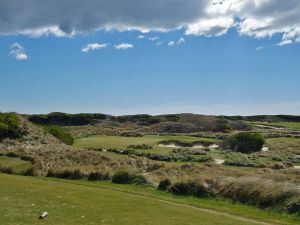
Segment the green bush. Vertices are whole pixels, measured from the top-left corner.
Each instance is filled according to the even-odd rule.
[[[149,185],[149,183],[145,177],[141,175],[138,175],[132,174],[124,170],[119,170],[114,174],[112,178],[112,182],[118,184],[130,184],[145,185]]]
[[[109,180],[110,178],[109,174],[106,172],[91,172],[88,176],[88,180],[91,181],[96,181],[105,180]]]
[[[69,126],[80,126],[85,125],[92,124],[96,122],[104,120],[104,119],[109,116],[102,114],[88,114],[84,113],[78,114],[69,114],[57,112],[55,112],[45,115],[31,115],[29,116],[29,120],[34,123],[42,125],[48,125]]]
[[[219,119],[219,121],[218,119],[212,129],[215,132],[222,132],[227,133],[231,131],[232,130],[233,130],[232,126],[228,123],[230,122],[224,119]]]
[[[244,132],[232,136],[229,140],[230,149],[231,149],[238,152],[245,153],[249,153],[261,151],[262,148],[265,142],[265,141],[262,135],[258,133],[254,133]]]
[[[74,141],[74,138],[68,133],[64,131],[61,127],[57,126],[50,126],[45,128],[47,132],[48,132],[60,140],[64,143],[68,145],[72,145]]]
[[[11,158],[18,158],[19,157],[18,154],[17,154],[14,152],[9,152],[4,155]]]
[[[137,145],[130,145],[126,148],[131,149],[143,149],[147,150],[152,149],[152,146],[145,144],[139,144]]]
[[[113,183],[122,184],[126,184],[131,183],[132,179],[133,181],[133,176],[128,172],[124,170],[120,170],[118,171],[113,175],[112,180]]]
[[[1,140],[5,138],[19,138],[21,135],[21,133],[19,129],[19,119],[16,114],[12,113],[0,113],[0,140]]]
[[[73,179],[71,180],[81,179],[85,176],[84,175],[79,169],[71,170],[70,169],[58,170],[49,169],[46,176],[49,177],[53,177],[67,179]]]
[[[168,188],[168,191],[176,195],[193,195],[199,197],[204,197],[208,196],[208,192],[204,186],[196,182],[192,181],[189,181],[185,182],[177,182],[172,185]]]
[[[148,181],[144,176],[140,175],[135,175],[137,176],[133,176],[133,178],[131,182],[131,183],[144,186],[149,185],[149,182]]]
[[[170,180],[168,179],[165,179],[161,180],[157,188],[159,190],[163,191],[167,191],[168,189],[172,184]]]

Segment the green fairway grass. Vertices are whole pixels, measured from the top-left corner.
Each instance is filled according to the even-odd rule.
[[[284,127],[296,130],[300,130],[300,122],[275,122],[271,123],[268,123],[268,125],[280,127]]]
[[[150,145],[154,148],[150,150],[153,153],[167,153],[173,149],[171,148],[162,147],[158,146],[160,141],[176,140],[184,142],[191,143],[198,141],[204,141],[214,143],[218,142],[218,140],[207,138],[200,138],[189,136],[168,136],[148,135],[141,137],[129,137],[115,136],[97,135],[93,136],[75,139],[74,146],[79,147],[99,147],[104,149],[113,148],[121,148],[126,149],[130,145],[138,145],[145,144]]]
[[[2,205],[0,208],[0,225],[29,224],[68,224],[72,225],[81,224],[132,225],[197,225],[231,225],[233,224],[238,225],[263,224],[261,221],[271,224],[297,224],[298,218],[291,216],[276,215],[260,210],[245,206],[234,205],[223,202],[217,205],[217,201],[207,199],[203,200],[190,197],[175,197],[169,194],[157,191],[152,188],[144,188],[131,185],[116,185],[106,182],[68,181],[0,174],[0,200]],[[42,211],[46,211],[50,214],[43,220],[37,219]],[[209,209],[201,207],[201,205],[208,205],[212,205]],[[216,204],[215,208],[221,210],[212,210]]]
[[[277,127],[280,128],[287,128],[295,130],[300,130],[300,122],[272,122],[268,123],[256,122],[248,121],[249,124],[256,125],[260,125],[267,126],[275,128]]]

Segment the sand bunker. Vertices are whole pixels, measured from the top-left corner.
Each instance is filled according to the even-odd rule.
[[[161,144],[157,145],[160,147],[175,148],[182,148],[185,146],[180,146],[173,143],[169,143],[171,144]],[[191,147],[192,148],[199,148],[197,149],[207,148],[201,144],[196,144]],[[220,147],[218,146],[220,145],[215,144],[211,144],[213,145],[208,146],[208,148],[213,149]]]
[[[160,144],[157,146],[162,147],[175,148],[179,148],[182,147],[174,144]]]
[[[220,159],[214,159],[214,160],[216,164],[220,164],[219,165],[224,163],[224,160]]]

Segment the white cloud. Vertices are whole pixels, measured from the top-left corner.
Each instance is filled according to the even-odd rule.
[[[17,43],[12,44],[10,48],[11,49],[10,51],[10,55],[14,57],[16,60],[20,61],[24,61],[28,59],[28,56],[25,51],[24,47],[20,45],[20,44],[16,42]]]
[[[89,52],[89,51],[102,49],[107,47],[107,44],[91,43],[93,44],[88,44],[81,49],[82,52]]]
[[[266,47],[264,46],[260,46],[255,49],[258,51],[260,51],[264,49]]]
[[[212,36],[220,36],[226,34],[229,29],[235,25],[235,21],[233,18],[229,17],[217,17],[219,18],[202,19],[198,21],[187,26],[186,32],[186,35],[190,35],[205,36],[209,37]]]
[[[155,41],[159,39],[158,37],[149,37],[148,39],[151,41]]]
[[[135,47],[131,44],[127,43],[122,43],[120,44],[114,46],[114,47],[119,50],[123,50],[132,48]]]
[[[182,37],[180,38],[176,41],[172,41],[168,42],[168,46],[172,46],[184,44],[186,42],[184,38]]]
[[[170,41],[169,43],[168,41],[168,46],[174,46],[175,44],[175,42],[174,41]]]
[[[209,36],[220,36],[226,34],[230,28],[237,29],[240,34],[257,38],[263,38],[270,37],[276,34],[282,34],[282,40],[279,45],[283,45],[295,43],[300,43],[300,0],[294,0],[177,0],[154,0],[150,1],[130,0],[88,0],[84,1],[80,0],[53,0],[49,1],[29,0],[24,5],[23,0],[2,0],[0,3],[0,34],[4,35],[23,34],[32,36],[51,35],[61,37],[104,30],[109,30],[116,29],[121,31],[138,30],[144,33],[152,31],[166,32],[181,29],[185,30],[185,35]]]
[[[182,44],[186,42],[184,38],[182,36],[177,42],[176,44],[178,45]]]
[[[139,34],[138,39],[144,39],[147,38],[143,35],[140,35]]]

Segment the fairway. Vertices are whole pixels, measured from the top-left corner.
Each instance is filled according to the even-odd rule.
[[[190,225],[194,224],[209,225],[230,225],[235,224],[239,225],[262,224],[267,224],[258,221],[211,210],[203,209],[191,206],[134,194],[127,193],[106,188],[98,188],[95,186],[80,185],[80,183],[71,183],[27,177],[16,176],[0,174],[0,201],[5,207],[0,208],[1,225],[30,224],[81,224],[132,225],[140,224],[151,225]],[[46,219],[42,220],[37,219],[42,211],[46,211],[50,214]]]
[[[276,126],[281,127],[285,127],[287,128],[296,130],[300,130],[300,122],[275,122],[271,123],[268,123],[268,125]]]
[[[199,141],[211,142],[213,144],[219,141],[215,139],[205,138],[201,138],[190,136],[175,136],[169,135],[165,136],[151,135],[146,135],[142,137],[129,137],[115,136],[97,135],[93,136],[75,139],[74,146],[79,147],[99,147],[104,149],[113,148],[121,148],[125,149],[130,145],[138,145],[145,144],[150,145],[154,148],[150,150],[153,153],[168,153],[173,149],[171,148],[162,147],[158,146],[160,141],[164,141],[173,140],[180,141],[188,143],[191,143]]]

